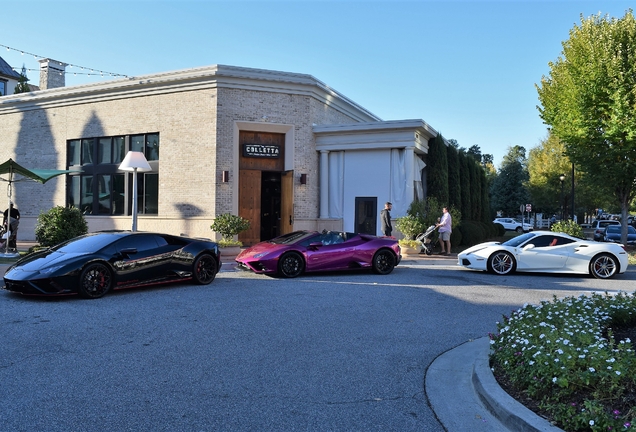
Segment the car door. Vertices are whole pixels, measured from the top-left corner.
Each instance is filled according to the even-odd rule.
[[[320,271],[341,269],[346,268],[349,264],[354,248],[346,242],[344,238],[337,232],[328,232],[312,238],[307,244],[307,256],[306,271]]]
[[[517,268],[521,270],[547,271],[564,268],[568,258],[571,252],[569,247],[564,242],[562,237],[549,234],[534,237],[524,244],[517,257],[518,261]]]
[[[113,245],[115,247],[117,259],[112,263],[117,272],[117,286],[146,283],[147,282],[164,278],[171,261],[173,251],[169,247],[163,238],[154,234],[137,234],[125,237]]]

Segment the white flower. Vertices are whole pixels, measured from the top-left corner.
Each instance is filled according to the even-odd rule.
[[[557,378],[555,377],[553,377],[552,380],[553,383],[556,383],[557,382]]]
[[[615,371],[616,375],[621,375],[621,372],[619,371]]]
[[[590,426],[593,426],[595,424],[594,420],[590,420],[589,423]]]
[[[595,369],[592,367],[591,368],[590,366],[589,371],[593,373],[595,372]]]

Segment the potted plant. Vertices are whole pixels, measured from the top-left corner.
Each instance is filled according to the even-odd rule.
[[[397,241],[405,254],[412,253],[419,253],[420,245],[415,239],[418,234],[424,231],[424,224],[416,217],[412,215],[408,215],[396,219],[396,227],[405,237]]]
[[[229,247],[235,247],[240,248],[243,244],[234,238],[238,234],[250,228],[250,221],[239,216],[226,213],[220,215],[214,219],[210,228],[215,232],[221,234],[221,239],[218,243],[220,247],[224,248]]]

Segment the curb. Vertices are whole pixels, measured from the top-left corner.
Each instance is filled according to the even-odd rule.
[[[488,354],[490,349],[477,356],[473,366],[471,380],[476,393],[480,400],[493,415],[505,426],[513,431],[550,431],[555,432],[563,430],[552,424],[544,418],[538,415],[514,399],[499,386],[489,366]]]

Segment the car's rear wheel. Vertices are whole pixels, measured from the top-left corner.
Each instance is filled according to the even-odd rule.
[[[196,283],[200,285],[205,285],[209,284],[214,280],[217,273],[218,268],[217,263],[213,256],[206,253],[199,256],[195,261],[193,267],[193,278]]]
[[[515,231],[520,234],[523,232],[523,228],[521,227],[517,227]]]
[[[596,278],[601,279],[605,279],[612,278],[617,273],[619,269],[619,265],[618,261],[614,256],[607,254],[601,254],[594,257],[590,262],[589,270],[592,275]]]
[[[384,275],[388,274],[392,272],[395,266],[395,257],[391,251],[385,250],[381,250],[376,252],[373,258],[372,267],[374,272],[378,274]]]
[[[516,263],[513,256],[509,253],[505,251],[498,251],[491,255],[488,261],[488,270],[493,273],[500,275],[506,275],[514,272],[516,267]]]
[[[298,276],[303,272],[304,268],[304,263],[303,259],[299,253],[295,252],[286,252],[279,260],[278,266],[279,274],[288,278],[294,278]]]
[[[108,266],[102,263],[94,263],[87,266],[83,271],[80,278],[79,292],[82,297],[92,299],[96,299],[105,295],[112,288],[112,274]]]

